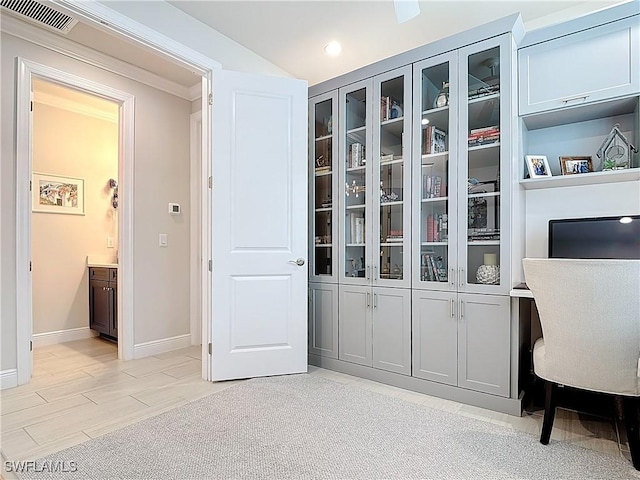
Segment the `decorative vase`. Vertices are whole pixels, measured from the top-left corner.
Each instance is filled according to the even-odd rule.
[[[500,269],[498,265],[480,265],[477,271],[476,276],[477,281],[482,284],[488,284],[490,285],[499,284],[500,278]]]

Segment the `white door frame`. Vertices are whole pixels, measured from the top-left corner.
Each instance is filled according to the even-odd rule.
[[[210,273],[206,267],[211,254],[207,235],[211,228],[211,196],[204,180],[209,177],[211,168],[211,101],[213,71],[222,67],[219,63],[154,30],[147,27],[97,2],[75,2],[68,0],[52,0],[53,5],[101,30],[109,32],[128,42],[145,47],[153,54],[160,55],[171,61],[202,75],[201,118],[202,132],[202,173],[201,180],[202,204],[200,221],[202,236],[201,268],[202,274],[201,290],[202,300],[202,336],[208,339],[211,325]],[[17,319],[17,370],[18,384],[28,383],[31,375],[32,359],[29,346],[32,333],[31,277],[28,267],[30,252],[30,205],[31,199],[29,189],[17,189],[16,261]],[[119,307],[126,318],[126,307],[133,319],[133,278],[131,270],[129,274],[129,285],[119,283],[119,294],[129,287],[128,292],[131,296],[128,307],[124,298],[124,309],[121,301]],[[129,336],[130,348],[124,345],[127,333],[121,330],[125,336],[119,349],[119,357],[123,359],[133,359],[133,325],[125,321],[132,328]],[[17,116],[17,132],[30,132],[30,114],[18,107]],[[30,181],[31,163],[17,162],[16,179]],[[132,231],[132,215],[125,221],[123,214],[126,202],[132,208],[133,203],[125,200],[119,219],[119,232]],[[30,138],[24,139],[22,135],[17,144],[19,158],[30,158]],[[30,86],[26,91],[23,85],[17,95],[17,105],[24,105],[30,102]],[[203,378],[210,379],[209,357],[203,344]],[[129,122],[133,129],[133,108],[122,111],[125,100],[118,100],[121,105],[121,121],[126,122],[125,115],[131,115]],[[131,247],[128,260],[125,252],[121,253],[122,264],[133,268],[133,251]],[[56,73],[44,71],[35,74],[48,78],[47,74]],[[24,71],[23,78],[30,78],[32,73]],[[122,160],[119,168],[127,168],[124,163],[133,164]],[[123,145],[124,150],[134,147]],[[65,83],[64,79],[58,79],[58,83]],[[111,94],[123,93],[112,90]],[[119,314],[119,323],[124,318]],[[24,64],[24,68],[29,68],[29,64]]]
[[[32,133],[31,96],[33,78],[38,78],[113,101],[119,105],[118,159],[118,176],[121,199],[118,217],[119,272],[118,279],[118,328],[120,340],[118,344],[118,357],[122,359],[133,358],[133,327],[134,309],[133,286],[133,185],[134,163],[134,95],[43,65],[18,57],[17,62],[18,76],[17,80],[16,185],[16,243],[17,305],[18,331],[18,384],[29,382],[32,358],[29,345],[32,335],[32,279],[30,271],[31,247],[31,191],[27,187],[32,177]]]

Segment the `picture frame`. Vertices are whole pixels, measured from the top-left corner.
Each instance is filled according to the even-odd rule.
[[[552,175],[546,156],[540,155],[526,155],[526,163],[528,171],[530,178],[550,177]]]
[[[562,175],[567,175],[588,173],[593,172],[593,165],[591,156],[566,156],[564,157],[560,157],[560,163]]]
[[[32,177],[32,211],[35,213],[52,213],[81,215],[85,215],[84,204],[84,180],[80,178],[68,177],[52,174],[33,172]]]

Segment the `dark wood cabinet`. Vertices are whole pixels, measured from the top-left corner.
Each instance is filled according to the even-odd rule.
[[[103,336],[117,339],[117,268],[95,267],[89,267],[89,298],[90,328],[97,331]]]

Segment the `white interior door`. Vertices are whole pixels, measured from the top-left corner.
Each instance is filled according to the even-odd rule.
[[[307,130],[307,85],[305,81],[283,78],[257,76],[226,71],[214,71],[214,102],[212,118],[213,183],[212,202],[212,285],[211,380],[222,380],[305,372],[307,368]]]

